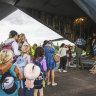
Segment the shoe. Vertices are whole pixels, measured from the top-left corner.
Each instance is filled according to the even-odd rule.
[[[48,82],[47,85],[50,85],[51,83],[52,82]]]
[[[89,73],[96,74],[96,72],[91,72]]]
[[[68,72],[65,70],[63,70],[63,72]]]
[[[88,70],[92,72],[94,70],[92,69]]]
[[[61,72],[61,69],[58,69],[59,72]]]
[[[52,86],[57,86],[57,83],[53,83]]]

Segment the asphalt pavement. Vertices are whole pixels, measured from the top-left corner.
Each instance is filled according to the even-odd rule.
[[[79,70],[71,69],[66,73],[60,73],[57,71],[55,71],[55,82],[59,83],[58,84],[57,86],[53,87],[50,85],[45,87],[44,90],[44,96],[96,96],[96,76],[88,72],[90,71],[86,70]],[[19,96],[23,96],[21,94],[21,90],[20,89]]]

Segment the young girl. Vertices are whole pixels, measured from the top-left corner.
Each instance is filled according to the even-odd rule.
[[[30,49],[28,45],[23,45],[21,51],[22,49],[22,57],[24,58],[25,66],[29,63],[30,63],[30,57],[29,53]],[[26,96],[26,92],[27,90],[27,95],[30,96],[32,96],[32,89],[28,90],[27,89],[25,86],[27,86],[25,84],[26,78],[23,78],[23,83],[22,96]]]
[[[5,49],[1,51],[0,54],[0,96],[14,96],[18,96],[18,92],[20,85],[20,84],[18,80],[21,80],[22,78],[22,76],[19,71],[18,67],[17,67],[14,65],[12,63],[13,56],[13,52],[11,50]],[[7,77],[10,73],[11,75],[8,77],[6,78],[8,79],[4,78],[7,80],[7,84],[3,79],[4,82],[3,82],[5,86],[6,88],[6,85],[9,91],[10,89],[9,93],[6,91],[6,92],[1,88],[2,86],[1,87],[2,83],[1,84],[2,81],[3,75],[4,77],[6,73],[8,75],[6,75]],[[16,86],[14,85],[11,86],[12,82],[13,84],[12,78],[13,76],[14,80],[14,81],[16,85],[18,87],[14,87]],[[9,87],[8,85],[9,83],[10,85]],[[12,77],[9,77],[11,76],[12,74]],[[16,88],[15,90],[13,89]],[[10,93],[10,95],[9,94]]]
[[[44,58],[44,49],[41,47],[37,47],[35,53],[33,62],[40,67],[42,73],[43,73],[47,70],[46,64],[46,60]],[[40,77],[42,77],[41,73],[38,78],[35,80],[34,85],[35,86],[34,89],[34,96],[37,96],[38,90],[39,92],[40,95],[38,96],[43,96],[43,83],[42,85],[43,78]],[[40,64],[40,65],[39,66],[39,64]],[[43,74],[43,75],[44,75],[45,74]]]
[[[30,46],[30,45],[27,40],[25,34],[21,33],[18,37],[18,43],[20,52],[23,45],[27,45]]]

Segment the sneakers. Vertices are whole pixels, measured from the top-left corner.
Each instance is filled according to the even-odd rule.
[[[56,86],[57,84],[58,83],[53,83],[52,86]],[[51,83],[52,82],[48,82],[47,85],[50,85]]]
[[[58,69],[59,72],[61,72],[61,69]]]
[[[50,85],[51,83],[52,82],[48,82],[47,85]]]
[[[63,70],[63,72],[68,72],[65,70]]]
[[[53,83],[52,86],[57,86],[57,83]]]

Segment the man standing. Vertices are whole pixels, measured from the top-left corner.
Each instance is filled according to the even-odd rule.
[[[76,53],[76,65],[77,69],[79,69],[79,65],[81,65],[81,58],[82,50],[79,45],[76,45],[75,49]]]

